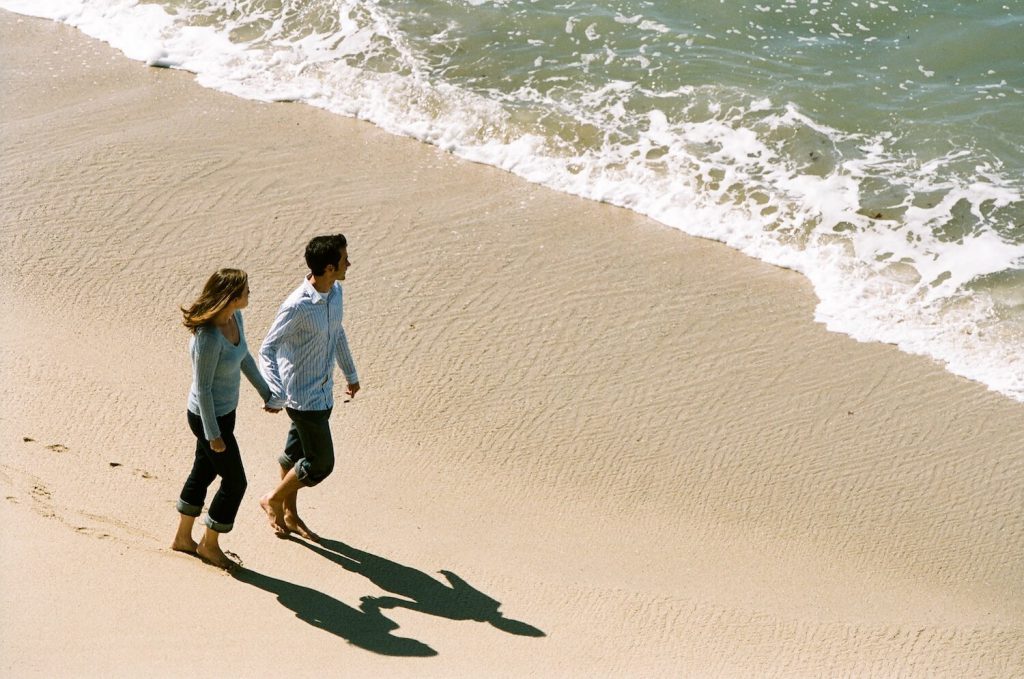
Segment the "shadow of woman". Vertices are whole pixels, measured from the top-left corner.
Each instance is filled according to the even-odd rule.
[[[235,579],[273,594],[283,606],[293,611],[297,617],[311,625],[345,639],[353,645],[382,655],[414,657],[425,657],[436,656],[437,652],[425,644],[413,639],[392,636],[391,632],[398,628],[397,624],[383,616],[379,611],[360,611],[316,590],[271,577],[245,568],[239,568],[231,573]]]
[[[489,623],[496,628],[512,634],[536,637],[546,636],[543,631],[526,623],[506,618],[499,610],[501,603],[474,588],[456,574],[446,570],[438,571],[447,579],[448,585],[425,573],[355,548],[341,542],[323,538],[316,544],[292,538],[296,542],[351,571],[364,576],[380,588],[400,596],[394,597],[362,597],[360,609],[368,615],[381,615],[380,609],[399,607],[454,620],[472,620]]]

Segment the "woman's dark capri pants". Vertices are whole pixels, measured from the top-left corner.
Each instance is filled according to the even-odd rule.
[[[188,410],[188,423],[196,439],[195,460],[191,471],[184,485],[176,509],[186,516],[198,517],[201,512],[208,488],[218,475],[223,480],[208,510],[205,524],[216,532],[225,533],[231,530],[247,486],[247,481],[238,446],[233,433],[235,422],[235,410],[216,419],[226,448],[223,452],[214,452],[206,438],[201,417]]]
[[[335,460],[333,442],[329,425],[329,418],[333,409],[310,411],[303,411],[286,408],[291,424],[287,437],[284,450],[278,461],[282,468],[286,470],[294,469],[297,477],[305,486],[314,486],[330,475],[334,468]]]

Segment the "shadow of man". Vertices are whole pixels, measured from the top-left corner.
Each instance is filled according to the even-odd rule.
[[[294,612],[296,616],[307,623],[345,639],[353,645],[382,655],[414,657],[425,657],[436,656],[437,652],[427,645],[417,640],[393,636],[391,632],[398,628],[397,624],[383,616],[379,611],[360,611],[316,590],[271,577],[245,568],[237,568],[231,575],[237,580],[274,594],[282,605]]]
[[[360,608],[367,615],[381,615],[380,609],[399,607],[453,620],[473,620],[487,623],[505,632],[524,636],[541,637],[546,636],[543,631],[526,623],[506,618],[499,610],[501,603],[474,588],[456,574],[446,570],[438,571],[448,580],[446,584],[418,570],[360,550],[338,541],[323,538],[316,544],[292,538],[296,542],[351,571],[364,576],[380,588],[400,596],[396,597],[362,597]]]

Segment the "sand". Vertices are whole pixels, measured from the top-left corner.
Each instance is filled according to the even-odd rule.
[[[2,548],[0,675],[7,677],[898,677],[1011,677],[1024,675],[1024,406],[887,345],[858,343],[812,322],[815,299],[805,279],[612,207],[562,195],[361,123],[299,105],[250,102],[199,87],[190,74],[145,67],[65,26],[0,12],[0,313]],[[333,477],[299,496],[304,518],[327,539],[320,545],[275,539],[256,500],[274,484],[287,418],[261,412],[258,396],[244,383],[237,430],[250,483],[235,529],[221,541],[246,567],[234,577],[168,547],[177,521],[174,503],[191,462],[193,443],[184,418],[190,370],[179,312],[215,268],[234,265],[250,272],[249,342],[258,347],[278,305],[304,274],[300,251],[313,234],[346,232],[352,265],[346,285],[346,326],[364,388],[351,403],[338,396],[332,425],[340,457]]]

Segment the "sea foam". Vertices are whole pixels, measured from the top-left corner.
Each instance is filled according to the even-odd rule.
[[[657,89],[636,80],[617,78],[574,90],[571,70],[554,73],[542,81],[529,75],[512,91],[484,85],[472,88],[439,77],[441,70],[408,39],[396,17],[375,2],[310,3],[322,16],[298,29],[288,27],[295,13],[256,11],[252,3],[238,3],[248,14],[211,0],[203,10],[178,7],[173,14],[160,5],[118,0],[0,0],[6,9],[65,22],[147,64],[191,70],[200,84],[242,97],[266,101],[297,101],[373,122],[388,131],[432,143],[463,158],[499,167],[554,189],[631,209],[689,234],[717,240],[754,257],[805,274],[820,300],[814,316],[829,328],[860,340],[890,342],[907,352],[932,356],[952,371],[1024,402],[1024,370],[1016,350],[1024,336],[1022,299],[998,284],[999,277],[1024,263],[1024,246],[1001,237],[991,224],[1021,211],[1020,185],[997,165],[964,151],[946,151],[925,159],[900,148],[901,140],[889,130],[855,134],[815,120],[796,105],[740,89],[676,83]],[[618,26],[661,37],[669,29],[657,20],[619,14],[602,23],[571,15],[557,32],[583,46],[571,67],[590,74],[594,64],[645,57],[646,43],[631,56],[612,49],[601,36]],[[949,224],[967,224],[950,236]]]

